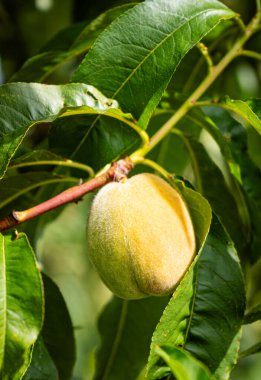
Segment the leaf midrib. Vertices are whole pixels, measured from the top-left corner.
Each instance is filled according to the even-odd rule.
[[[179,30],[184,27],[187,23],[189,23],[195,18],[205,13],[213,11],[211,9],[207,9],[200,12],[188,19],[176,29],[174,30],[170,33],[146,55],[141,61],[132,71],[129,75],[115,92],[112,96],[113,99],[121,90],[126,84],[135,74],[138,70],[155,51],[162,45]]]
[[[121,90],[135,74],[138,70],[155,51],[168,39],[173,36],[174,32],[175,33],[185,25],[190,22],[195,18],[201,15],[210,11],[212,10],[208,9],[198,13],[182,24],[176,29],[170,33],[144,57],[140,63],[135,67],[129,75],[124,81],[121,85],[114,93],[111,97],[113,100],[116,96]],[[86,140],[88,136],[91,131],[95,126],[101,116],[102,115],[98,115],[96,119],[93,122],[89,129],[86,133],[82,140]],[[77,153],[82,145],[82,141],[75,149],[71,156],[72,158]]]

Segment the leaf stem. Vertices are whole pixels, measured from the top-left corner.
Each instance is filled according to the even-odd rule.
[[[144,156],[150,152],[172,129],[182,118],[190,109],[194,104],[204,93],[213,83],[217,78],[238,54],[242,47],[245,43],[257,30],[259,26],[259,15],[255,15],[247,26],[244,35],[240,36],[237,40],[234,45],[221,60],[217,65],[213,66],[212,70],[205,78],[201,83],[176,112],[151,138],[149,143],[142,148],[138,150],[131,155],[131,159],[137,155]]]
[[[155,170],[163,176],[166,180],[171,181],[173,178],[173,174],[170,173],[166,170],[160,165],[154,161],[152,160],[141,157],[136,156],[133,161],[133,164],[137,165],[138,164],[147,166]]]
[[[208,67],[208,71],[210,75],[211,74],[213,67],[213,62],[211,56],[210,56],[208,48],[204,43],[201,42],[197,44],[197,46],[202,55],[206,62]]]
[[[251,58],[256,59],[261,61],[261,53],[256,52],[251,50],[242,50],[238,52],[238,56],[246,56]]]
[[[81,170],[82,170],[88,173],[90,177],[94,177],[94,172],[92,168],[84,164],[70,160],[40,160],[42,161],[37,161],[23,162],[12,165],[7,169],[14,169],[22,167],[32,166],[41,165],[47,165],[64,166],[74,168]]]

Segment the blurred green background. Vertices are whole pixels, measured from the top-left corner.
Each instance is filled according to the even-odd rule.
[[[96,325],[97,316],[111,295],[102,283],[86,257],[85,246],[85,228],[89,206],[93,195],[88,195],[81,203],[67,206],[59,216],[40,230],[35,241],[35,246],[39,259],[45,270],[61,289],[69,309],[74,324],[77,347],[77,360],[74,373],[74,380],[88,380],[92,378],[94,367],[94,353],[99,341]],[[112,6],[132,1],[116,0],[16,0],[2,0],[0,4],[0,83],[6,83],[11,76],[30,57],[38,53],[43,47],[56,33],[72,24],[92,19]],[[234,62],[225,73],[225,78],[222,82],[224,93],[228,93],[235,98],[253,97],[260,96],[260,85],[261,65],[255,61],[243,58]],[[251,357],[243,359],[232,374],[232,380],[261,380],[261,355],[257,354]],[[252,279],[247,290],[250,298],[250,306],[258,302],[261,298],[260,283],[260,275],[261,263],[257,263],[255,267],[249,270],[248,276]],[[222,1],[242,15],[246,23],[255,12],[255,0],[226,0]],[[261,330],[260,321],[245,327],[243,333],[242,350],[258,342],[261,336]],[[72,72],[79,62],[75,59],[61,67],[48,79],[49,83],[67,83]],[[259,151],[261,147],[254,134],[249,136],[253,157],[257,163],[261,164]],[[254,50],[261,50],[261,38],[260,33],[252,43]]]

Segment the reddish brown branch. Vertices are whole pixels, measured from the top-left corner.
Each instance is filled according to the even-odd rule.
[[[22,211],[14,211],[8,216],[0,220],[0,231],[4,231],[35,217],[45,213],[63,205],[73,202],[77,201],[86,194],[98,188],[99,188],[112,181],[119,181],[125,176],[126,176],[133,166],[129,158],[125,158],[116,162],[105,172],[98,177],[94,178],[87,182],[70,188],[66,190],[54,197],[44,202],[29,209]]]

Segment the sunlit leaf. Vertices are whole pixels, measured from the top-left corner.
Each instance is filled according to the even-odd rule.
[[[166,345],[155,348],[155,352],[164,360],[177,380],[214,380],[214,377],[210,373],[208,369],[199,361],[186,351],[179,348]]]
[[[58,373],[53,361],[50,356],[44,344],[42,337],[40,336],[36,342],[33,349],[32,358],[30,365],[23,378],[23,380],[59,380]]]
[[[73,76],[73,81],[88,83],[92,84],[109,97],[117,99],[124,110],[133,114],[139,121],[140,125],[146,126],[151,115],[157,105],[173,74],[181,60],[190,49],[198,42],[216,25],[223,19],[233,18],[235,14],[221,3],[217,1],[204,0],[200,2],[193,0],[147,0],[126,12],[112,23],[110,27],[97,39],[91,50]]]
[[[201,253],[188,272],[175,292],[160,321],[153,336],[148,371],[149,379],[153,379],[155,375],[166,374],[166,369],[162,365],[154,349],[159,345],[169,345],[183,347],[205,364],[218,379],[227,378],[237,359],[240,337],[240,331],[245,309],[245,294],[244,283],[239,261],[235,250],[231,241],[226,234],[215,216],[211,229]]]
[[[109,100],[91,86],[80,84],[72,84],[56,86],[52,85],[30,84],[23,83],[15,84],[1,85],[0,102],[0,108],[1,112],[0,121],[0,177],[3,175],[10,160],[21,143],[27,131],[33,126],[42,123],[49,123],[60,117],[68,117],[77,115],[77,107],[84,105],[86,107],[85,112],[94,115],[99,115],[117,107],[117,102]],[[132,145],[138,138],[138,134],[128,126],[129,121],[127,119],[126,123],[127,137],[122,126],[121,135],[117,135],[117,145]],[[110,137],[110,131],[106,129],[106,135],[105,140],[110,139],[110,144],[114,141],[115,137]],[[90,128],[87,127],[83,137],[85,142],[88,136]],[[118,120],[119,115],[112,113],[107,116]],[[77,145],[74,150],[79,150],[81,146]],[[122,115],[120,123],[125,119]],[[65,140],[60,138],[65,144]],[[103,131],[98,132],[102,135]],[[98,151],[97,146],[94,150]]]
[[[227,96],[221,100],[216,104],[220,104],[220,106],[239,115],[242,119],[246,121],[261,135],[261,122],[260,118],[261,116],[260,112],[261,104],[261,99],[256,99],[244,101],[242,100],[235,100],[231,99]]]
[[[0,358],[0,371],[1,379],[10,380],[20,380],[29,365],[31,358],[32,345],[36,342],[39,333],[42,326],[43,318],[43,296],[42,285],[34,254],[25,235],[21,234],[14,240],[10,234],[5,236],[0,235],[0,265],[1,269],[0,274]]]

